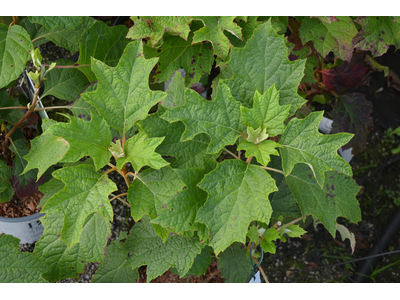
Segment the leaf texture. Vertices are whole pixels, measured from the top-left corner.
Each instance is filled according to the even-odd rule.
[[[211,154],[219,152],[224,146],[234,144],[238,137],[241,129],[240,114],[240,105],[232,96],[228,87],[224,84],[218,85],[218,93],[216,97],[213,101],[208,101],[204,99],[196,92],[192,90],[186,90],[185,95],[186,101],[185,105],[168,110],[162,117],[170,122],[183,121],[186,127],[186,129],[181,138],[182,142],[191,139],[199,133],[206,133],[210,136],[211,141],[206,153]]]
[[[360,187],[356,185],[355,181],[342,174],[332,171],[327,172],[323,183],[322,188],[315,179],[312,172],[308,166],[304,165],[296,165],[291,173],[287,178],[287,182],[302,212],[303,216],[311,214],[321,220],[321,221],[333,237],[335,236],[337,224],[336,220],[338,216],[344,217],[355,223],[361,221],[361,211],[356,196],[360,189]]]
[[[255,29],[253,35],[248,41],[244,48],[232,49],[229,64],[234,74],[232,78],[225,80],[225,83],[230,87],[233,97],[243,105],[248,108],[253,108],[253,99],[255,90],[262,94],[274,84],[280,95],[279,103],[282,105],[291,105],[289,114],[291,115],[304,103],[304,99],[297,94],[297,89],[304,74],[304,70],[305,60],[298,60],[294,62],[289,61],[284,37],[277,35],[271,24],[271,20],[269,20]]]
[[[164,244],[162,240],[155,232],[147,218],[142,222],[136,223],[123,246],[126,250],[130,251],[130,257],[126,264],[133,268],[137,268],[143,265],[147,265],[146,274],[147,272],[147,283],[153,279],[162,274],[167,270],[172,267],[176,268],[179,276],[184,276],[189,270],[192,265],[195,258],[201,251],[203,247],[197,238],[187,238],[175,235],[168,237]]]
[[[98,212],[108,220],[112,220],[113,216],[113,211],[108,199],[108,195],[117,189],[115,184],[106,175],[95,172],[94,167],[87,164],[82,164],[57,170],[52,174],[55,178],[60,180],[65,184],[65,188],[60,191],[47,201],[42,211],[43,213],[60,212],[64,213],[64,222],[61,234],[61,239],[69,248],[80,241],[82,232],[82,228],[87,217],[94,212]]]
[[[302,22],[299,32],[303,45],[312,40],[315,48],[324,57],[331,51],[333,51],[337,57],[343,60],[350,61],[353,54],[353,46],[352,42],[357,33],[356,27],[350,17],[338,16],[336,22],[322,22],[317,18],[311,18],[305,17]]]
[[[142,17],[139,19],[134,20],[135,25],[131,27],[127,35],[127,38],[136,39],[148,38],[153,48],[162,38],[165,32],[172,34],[177,35],[186,40],[190,31],[189,23],[191,22],[191,18],[183,16],[154,16],[150,17]]]
[[[342,158],[337,154],[337,150],[351,139],[353,135],[346,133],[341,133],[333,135],[324,135],[318,132],[318,126],[323,116],[323,112],[314,112],[302,120],[295,118],[289,121],[280,141],[281,146],[280,150],[282,159],[282,165],[285,176],[289,175],[292,171],[296,163],[305,163],[310,167],[314,174],[319,185],[322,186],[325,178],[324,172],[332,170],[336,170],[348,176],[352,176],[352,171],[350,165]]]
[[[18,25],[8,26],[0,24],[0,67],[1,71],[0,76],[0,88],[7,86],[11,82],[19,77],[24,70],[26,62],[31,58],[29,52],[33,50],[33,46],[28,32],[22,27]]]
[[[236,160],[225,160],[219,164],[215,170],[207,174],[198,186],[209,194],[206,204],[200,210],[197,216],[197,221],[205,224],[211,231],[211,240],[209,245],[213,247],[216,255],[217,255],[235,241],[244,243],[249,223],[254,220],[268,223],[271,215],[272,211],[268,198],[269,194],[277,190],[277,188],[274,181],[266,171],[262,170],[259,166],[249,165],[242,161]]]
[[[45,283],[46,281],[41,277],[41,273],[47,270],[46,264],[29,252],[18,252],[19,239],[9,235],[0,234],[0,283]]]
[[[139,120],[146,118],[149,109],[163,99],[167,95],[159,91],[151,91],[148,84],[148,77],[157,60],[156,59],[146,60],[142,54],[142,41],[136,42],[131,42],[126,48],[124,53],[116,67],[112,68],[97,59],[93,59],[92,64],[92,68],[98,79],[98,87],[96,91],[82,94],[83,99],[95,107],[99,113],[107,122],[112,127],[124,134]]]
[[[41,238],[35,245],[34,254],[48,266],[47,272],[43,273],[43,277],[48,281],[53,282],[68,278],[78,278],[79,274],[83,273],[87,263],[91,262],[104,263],[104,252],[107,242],[107,238],[110,234],[110,222],[98,213],[91,214],[86,220],[82,228],[82,233],[79,242],[69,247],[61,240],[60,235],[62,232],[64,217],[61,212],[47,214],[41,220],[45,229]]]

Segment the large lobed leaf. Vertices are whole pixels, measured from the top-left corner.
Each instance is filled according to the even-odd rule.
[[[329,52],[334,51],[335,56],[343,60],[350,61],[353,54],[353,46],[352,42],[357,33],[357,30],[355,25],[350,17],[342,16],[338,16],[336,21],[331,23],[322,21],[317,18],[305,17],[302,22],[299,32],[301,39],[304,45],[309,41],[313,42],[315,49],[325,57]]]
[[[79,242],[82,232],[82,228],[87,217],[94,212],[98,212],[108,220],[112,220],[113,216],[112,208],[107,196],[117,189],[115,184],[106,175],[96,172],[93,166],[88,164],[83,164],[75,166],[62,168],[53,172],[53,177],[60,180],[65,184],[64,188],[47,201],[42,210],[43,213],[60,212],[64,213],[64,222],[60,239],[69,247]]]
[[[302,120],[294,118],[288,123],[287,127],[283,133],[280,142],[281,146],[280,149],[282,160],[282,165],[285,176],[289,175],[292,171],[296,163],[305,163],[311,168],[317,181],[321,187],[325,178],[324,172],[332,170],[336,170],[348,176],[352,176],[352,171],[350,165],[342,158],[337,154],[337,150],[351,139],[353,135],[346,133],[342,133],[331,135],[324,135],[318,132],[318,126],[323,116],[323,112],[314,112]]]
[[[125,48],[129,41],[125,38],[128,30],[126,27],[121,25],[113,27],[109,27],[103,22],[96,22],[91,26],[81,35],[80,42],[80,49],[79,47],[80,55],[77,64],[82,65],[90,65],[93,58],[113,67],[116,66]],[[78,67],[87,77],[90,82],[96,81],[96,77],[90,66]]]
[[[134,220],[137,221],[141,219],[145,214],[149,215],[152,219],[156,218],[161,212],[163,207],[166,203],[168,198],[180,192],[184,185],[175,171],[171,167],[167,166],[158,170],[148,169],[142,172],[129,187],[128,192],[127,199],[131,205],[131,213]]]
[[[235,242],[222,252],[218,261],[218,269],[221,270],[221,276],[226,279],[226,283],[246,283],[248,278],[251,273],[252,267],[250,263],[250,259],[247,255],[247,248],[243,245],[237,242]]]
[[[211,154],[219,152],[224,146],[234,144],[240,134],[241,128],[240,109],[240,105],[232,96],[228,87],[223,83],[218,86],[218,93],[216,97],[213,101],[208,101],[204,99],[196,92],[192,90],[186,90],[185,95],[186,101],[185,105],[168,110],[162,117],[169,122],[183,121],[186,127],[186,129],[181,138],[182,142],[191,139],[196,135],[200,133],[206,133],[210,136],[211,141],[206,153]]]
[[[286,179],[290,189],[299,205],[303,216],[310,214],[320,219],[332,236],[335,236],[337,225],[336,220],[338,216],[344,217],[355,223],[361,221],[361,212],[358,201],[355,196],[359,192],[360,187],[356,185],[355,181],[342,174],[332,171],[327,171],[323,183],[322,188],[315,179],[312,172],[308,166],[299,164],[294,167],[292,173]]]
[[[41,96],[42,100],[46,95],[52,95],[60,99],[70,101],[74,101],[78,97],[80,93],[89,83],[88,79],[86,77],[81,71],[76,68],[72,68],[62,69],[57,68],[46,74],[45,89]],[[74,64],[72,61],[64,59],[56,60],[57,65],[66,66]]]
[[[82,228],[82,234],[79,241],[70,248],[61,240],[60,235],[63,227],[64,217],[61,212],[47,214],[41,220],[45,229],[41,238],[35,245],[34,254],[48,266],[48,270],[41,275],[48,281],[53,282],[68,278],[77,278],[79,274],[83,273],[85,265],[90,262],[104,263],[105,249],[107,242],[107,238],[110,234],[110,222],[98,213],[91,214],[86,220]]]
[[[126,250],[130,251],[130,256],[127,262],[127,266],[137,268],[143,265],[147,265],[146,273],[148,282],[162,274],[167,270],[172,267],[176,268],[179,276],[184,276],[189,270],[192,265],[195,258],[201,251],[204,246],[200,243],[198,238],[188,238],[175,235],[168,237],[164,244],[161,238],[157,235],[149,221],[146,217],[142,222],[135,224],[131,232],[123,246]]]
[[[7,86],[11,82],[19,77],[24,70],[26,62],[31,58],[29,53],[34,49],[28,32],[22,27],[18,25],[8,26],[0,23],[0,70],[1,68],[0,77],[0,88]]]
[[[131,27],[126,37],[128,38],[135,39],[149,38],[149,41],[153,47],[156,45],[166,32],[170,34],[175,34],[186,40],[190,31],[189,25],[188,25],[191,21],[191,17],[181,16],[153,16],[151,17],[142,17],[139,19],[134,20],[135,25]]]
[[[41,273],[47,270],[47,265],[31,253],[23,252],[18,252],[19,239],[9,235],[0,234],[0,283],[45,283],[46,281],[41,277]]]
[[[361,25],[361,29],[353,40],[353,44],[355,48],[365,51],[371,51],[373,57],[380,56],[387,52],[390,45],[395,45],[398,49],[400,46],[400,39],[398,34],[400,31],[400,23],[395,22],[395,17],[387,16],[368,16],[364,17],[359,17],[354,21]]]
[[[82,94],[83,99],[95,107],[99,113],[107,122],[112,127],[124,134],[139,120],[146,118],[149,109],[163,99],[167,95],[159,91],[151,91],[148,82],[149,74],[156,63],[157,59],[146,60],[142,54],[142,41],[136,41],[130,43],[126,48],[117,66],[113,68],[94,58],[92,60],[92,70],[96,74],[98,81],[98,87],[96,91]]]
[[[214,55],[216,55],[224,60],[225,60],[229,53],[229,51],[232,46],[224,31],[227,31],[232,34],[236,36],[237,38],[242,39],[241,27],[232,21],[236,18],[232,16],[205,16],[197,18],[201,20],[205,26],[198,30],[194,32],[193,43],[198,43],[204,41],[209,41],[212,43],[214,50]]]
[[[147,45],[144,46],[144,54],[146,58],[150,58],[159,57],[159,62],[156,73],[154,77],[155,82],[167,82],[176,70],[180,69],[184,69],[186,73],[185,82],[187,86],[198,83],[203,74],[210,73],[212,65],[214,61],[212,43],[192,43],[193,33],[190,33],[187,40],[177,36],[165,34],[163,40],[163,44],[158,48],[153,48]]]
[[[197,221],[205,224],[211,231],[211,240],[209,245],[213,247],[216,255],[217,255],[235,241],[245,243],[246,237],[247,229],[251,221],[256,220],[263,222],[268,223],[272,212],[271,206],[268,199],[268,195],[277,190],[275,183],[269,174],[258,166],[246,164],[245,162],[237,160],[225,160],[219,164],[215,170],[207,174],[204,179],[197,185],[208,193],[208,198],[206,203],[199,211],[197,217]]]
[[[205,174],[210,172],[215,167],[216,163],[214,162],[212,166],[206,167],[205,169],[189,168],[182,170],[175,170],[179,175],[181,180],[185,183],[187,188],[178,194],[170,197],[162,208],[160,213],[157,218],[153,219],[151,222],[166,228],[171,228],[174,232],[179,234],[185,231],[192,231],[197,230],[202,224],[197,223],[195,219],[199,210],[204,204],[207,198],[207,193],[196,186],[203,178]]]
[[[140,132],[129,139],[127,141],[125,144],[124,149],[125,156],[117,159],[117,166],[120,170],[124,164],[130,161],[135,171],[139,172],[143,166],[149,166],[154,169],[159,169],[169,164],[158,153],[154,152],[155,148],[163,141],[164,137],[156,138],[151,138],[147,137],[145,133]]]
[[[96,169],[97,170],[101,168],[108,163],[111,156],[112,155],[108,148],[112,139],[110,129],[106,121],[96,114],[92,114],[92,117],[90,121],[86,121],[77,117],[69,116],[70,122],[68,123],[55,123],[49,126],[49,127],[45,132],[58,137],[61,137],[69,143],[69,149],[62,159],[63,162],[75,162],[85,156],[89,156],[93,158]]]
[[[282,105],[291,105],[289,114],[291,115],[304,103],[304,99],[297,94],[297,89],[304,74],[304,70],[305,60],[298,60],[294,62],[289,61],[284,37],[277,35],[271,23],[271,20],[269,20],[255,29],[253,35],[248,41],[244,48],[232,49],[229,64],[233,72],[233,77],[224,81],[230,87],[233,97],[244,106],[249,108],[253,107],[253,99],[255,91],[264,94],[266,90],[275,84],[275,88],[279,91],[280,98],[278,102]]]
[[[276,90],[275,85],[273,85],[261,95],[258,91],[255,92],[253,102],[253,108],[250,109],[246,107],[241,106],[241,114],[244,126],[249,126],[255,129],[262,128],[262,129],[266,128],[266,132],[271,137],[281,134],[285,128],[284,122],[288,116],[290,109],[290,105],[279,105],[279,92]]]
[[[176,159],[171,165],[171,167],[183,169],[186,168],[203,168],[203,158],[215,159],[219,153],[212,155],[206,154],[206,151],[210,142],[210,137],[205,133],[194,136],[192,140],[181,141],[181,137],[186,128],[182,122],[177,122],[171,123],[159,117],[166,113],[164,108],[160,107],[157,113],[152,114],[142,121],[138,121],[138,126],[150,137],[165,137],[161,144],[156,148],[156,152],[162,155],[169,156],[173,155]]]
[[[129,283],[136,282],[137,279],[139,279],[139,274],[137,269],[133,269],[127,266],[127,260],[129,256],[129,252],[123,248],[122,244],[120,243],[121,239],[126,238],[126,233],[121,232],[119,238],[111,243],[107,248],[106,258],[104,265],[99,265],[95,275],[93,276],[92,281],[94,283]]]

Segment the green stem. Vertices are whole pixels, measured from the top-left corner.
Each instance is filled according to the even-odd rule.
[[[280,173],[284,175],[286,174],[282,171],[274,168],[273,168],[261,166],[259,166],[263,169],[268,170]]]
[[[86,64],[82,65],[74,64],[75,65],[67,66],[59,66],[57,65],[53,68],[64,69],[75,68],[82,67],[91,66],[90,64]],[[43,64],[43,66],[47,67],[51,66],[47,64]],[[34,41],[33,39],[32,43]]]
[[[120,198],[122,196],[127,196],[127,193],[122,193],[116,196],[115,195],[111,193],[110,195],[114,197],[109,200],[110,202],[116,199],[120,200],[123,203],[130,207],[132,206],[127,202]]]
[[[286,227],[296,223],[301,220],[302,220],[303,217],[300,217],[284,225],[286,226]],[[305,217],[307,217],[306,215]]]
[[[226,148],[224,148],[225,151],[236,159],[239,160],[241,160],[239,157],[232,152],[230,151]]]

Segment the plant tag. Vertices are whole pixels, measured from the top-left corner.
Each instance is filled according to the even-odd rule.
[[[249,282],[250,283],[261,283],[260,275],[260,271],[258,271],[255,275]]]

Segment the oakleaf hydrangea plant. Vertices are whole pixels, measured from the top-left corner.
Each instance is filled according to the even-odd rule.
[[[323,116],[323,111],[313,112],[301,120],[294,114],[306,101],[297,91],[304,74],[306,59],[291,60],[279,23],[268,17],[254,26],[245,26],[251,19],[230,17],[155,17],[132,19],[134,24],[131,28],[121,25],[112,27],[88,17],[25,17],[20,24],[10,26],[0,25],[1,88],[8,88],[20,75],[31,57],[28,51],[36,53],[34,66],[44,68],[37,46],[49,41],[70,51],[80,51],[77,64],[60,61],[50,66],[51,73],[39,72],[35,79],[44,81],[46,93],[71,102],[61,122],[51,118],[42,121],[42,131],[26,147],[25,163],[21,173],[34,172],[35,181],[47,172],[51,176],[39,189],[44,193],[42,205],[44,231],[32,254],[17,252],[18,240],[8,235],[0,235],[0,282],[54,282],[66,278],[77,278],[89,261],[99,263],[93,282],[133,282],[139,278],[138,268],[146,265],[148,282],[172,268],[180,277],[204,274],[213,256],[217,257],[223,276],[227,282],[245,282],[252,270],[250,264],[236,264],[237,260],[249,260],[247,255],[252,244],[254,258],[262,251],[275,254],[275,240],[300,237],[306,231],[296,223],[311,216],[335,237],[338,228],[337,217],[343,217],[355,223],[362,219],[356,196],[360,189],[352,178],[351,166],[337,154],[339,148],[349,142],[353,135],[348,133],[324,135],[317,130]],[[110,201],[121,200],[128,207],[135,224],[115,241],[109,242],[111,224],[114,214]],[[190,87],[209,74],[215,62],[220,73],[208,84],[213,93],[206,99]],[[6,130],[13,125],[5,108],[17,106],[2,92],[0,116]],[[7,165],[0,160],[2,194],[10,178]],[[117,185],[108,176],[112,173],[119,173],[127,191],[117,193]],[[148,82],[170,82],[167,91],[151,90]],[[184,70],[185,78],[178,73],[178,69]],[[50,106],[40,110],[60,108]]]

